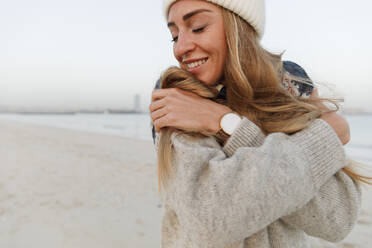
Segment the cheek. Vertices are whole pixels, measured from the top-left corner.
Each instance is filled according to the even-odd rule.
[[[173,55],[176,60],[179,61],[179,59],[176,54],[176,51],[174,43],[173,45]]]
[[[220,32],[219,32],[216,38],[216,46],[218,49],[220,58],[222,65],[223,66],[226,59],[227,53],[227,45],[225,33],[224,27],[222,24],[220,30],[222,31]]]
[[[217,50],[214,54],[216,55],[212,57],[208,67],[207,66],[203,79],[205,80],[202,80],[208,83],[208,84],[212,84],[216,82],[222,77],[224,68],[224,60],[222,54],[217,54]]]
[[[223,62],[224,63],[225,59],[226,61],[227,51],[227,45],[225,37],[225,35],[221,35],[218,40],[219,41],[218,46],[219,52],[221,59]]]
[[[215,73],[218,80],[221,76],[222,76],[224,68],[226,57],[227,51],[225,43],[221,41],[220,43],[215,44],[215,66]]]

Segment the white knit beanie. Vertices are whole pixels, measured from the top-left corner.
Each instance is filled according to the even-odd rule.
[[[205,0],[221,6],[235,13],[241,17],[251,25],[255,29],[261,39],[264,33],[265,23],[265,5],[264,0]],[[167,19],[169,9],[173,3],[178,0],[163,0],[163,8],[165,16]]]

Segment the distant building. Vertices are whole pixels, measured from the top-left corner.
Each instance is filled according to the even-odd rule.
[[[139,112],[143,111],[141,109],[140,99],[140,95],[138,94],[137,93],[134,97],[134,106],[133,111],[135,112]]]

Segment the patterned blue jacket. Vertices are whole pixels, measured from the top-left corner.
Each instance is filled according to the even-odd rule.
[[[281,72],[282,76],[282,82],[283,87],[289,91],[292,95],[308,98],[312,92],[314,85],[312,81],[303,68],[297,64],[293,62],[289,61],[283,61],[283,71]],[[223,87],[220,91],[217,97],[218,98],[226,99],[226,87]],[[152,135],[154,143],[155,143],[156,134],[154,126],[152,126]],[[161,78],[156,83],[154,90],[160,88]]]

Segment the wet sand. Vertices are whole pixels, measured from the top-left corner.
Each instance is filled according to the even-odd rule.
[[[9,248],[60,248],[104,247],[117,248],[135,247],[137,248],[160,247],[160,230],[162,211],[161,200],[157,193],[157,174],[155,162],[156,157],[152,141],[143,141],[93,133],[45,127],[8,121],[0,121],[0,247]],[[372,247],[372,190],[363,193],[363,206],[357,225],[349,236],[342,242],[336,245],[314,240],[314,247],[348,247],[368,248]]]

